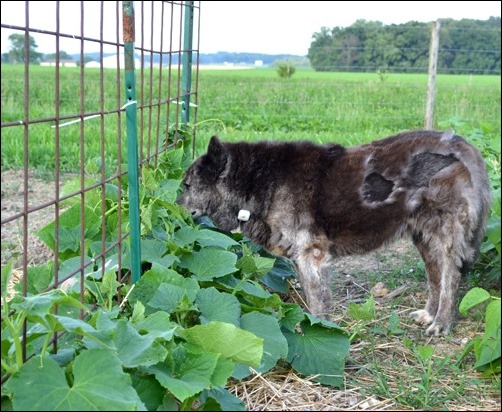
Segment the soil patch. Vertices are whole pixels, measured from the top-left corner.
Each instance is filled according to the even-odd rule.
[[[55,182],[30,172],[27,181],[27,192],[24,183],[24,172],[20,170],[1,171],[1,243],[2,247],[1,264],[5,265],[9,260],[14,259],[14,267],[20,267],[22,263],[23,242],[25,226],[25,216],[20,216],[9,222],[3,223],[7,219],[24,212],[25,192],[27,193],[27,208],[34,211],[28,212],[26,224],[27,240],[27,262],[28,266],[45,263],[53,257],[53,253],[36,235],[37,231],[55,219],[55,209],[54,205],[34,210],[45,204],[55,200]]]

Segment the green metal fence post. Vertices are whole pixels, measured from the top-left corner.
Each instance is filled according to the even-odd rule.
[[[129,210],[130,232],[131,260],[132,283],[136,282],[140,279],[141,267],[140,228],[139,195],[139,178],[138,174],[139,164],[137,133],[137,105],[135,93],[135,58],[134,54],[135,28],[135,24],[134,1],[123,1],[123,37],[124,41],[126,102],[127,144],[128,177],[129,193]]]
[[[184,41],[182,61],[182,103],[181,120],[183,124],[187,125],[190,119],[190,108],[191,86],[192,64],[193,27],[194,15],[194,1],[184,1],[185,8],[184,27]]]

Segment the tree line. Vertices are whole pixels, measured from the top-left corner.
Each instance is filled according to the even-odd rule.
[[[199,54],[199,64],[222,64],[227,63],[249,65],[255,65],[256,61],[261,61],[263,65],[272,65],[279,61],[290,61],[297,65],[308,65],[308,60],[304,57],[287,54],[280,54],[274,55],[258,53],[218,52],[210,54]],[[8,63],[17,64],[24,63],[26,57],[25,46],[25,34],[14,33],[9,36],[10,47],[8,52],[1,55],[1,63]],[[32,64],[39,64],[45,61],[56,60],[57,54],[55,53],[45,54],[37,52],[38,46],[33,36],[29,36],[28,53],[29,62]],[[92,61],[98,61],[102,58],[115,53],[105,53],[102,55],[98,52],[92,52],[84,55],[83,60],[83,64]],[[64,51],[59,51],[59,60],[73,60],[80,66],[80,54],[71,55]],[[178,64],[179,59],[179,55],[165,52],[163,58],[164,65],[169,61],[173,64]],[[154,64],[161,61],[161,53],[146,53],[144,56],[145,63],[149,63],[151,58]],[[141,57],[137,52],[136,57]]]
[[[259,59],[265,65],[270,65],[277,61],[287,60],[295,65],[301,66],[310,64],[316,71],[402,72],[425,73],[428,69],[429,50],[431,34],[431,24],[413,21],[402,24],[385,25],[377,21],[358,20],[349,27],[323,28],[312,35],[312,40],[306,57],[286,55],[269,55],[257,53],[237,53],[221,52],[210,55],[206,54],[199,54],[199,64],[220,64],[226,62],[233,63],[252,64]],[[464,19],[460,20],[444,19],[440,21],[438,73],[463,74],[490,74],[501,75],[501,17],[491,17],[486,20],[478,20]],[[2,54],[2,63],[22,63],[26,57],[25,51],[24,34],[12,34],[9,38],[11,45],[9,52]],[[54,54],[45,55],[36,51],[38,47],[33,37],[29,36],[29,62],[35,64],[56,57]],[[99,60],[99,53],[84,56],[82,64],[92,60]],[[74,58],[61,50],[59,59],[70,59]]]
[[[431,24],[413,21],[402,24],[385,25],[377,21],[358,20],[349,27],[336,27],[332,28],[322,27],[320,32],[314,33],[307,56],[312,67],[317,71],[365,71],[427,72],[431,34]],[[440,19],[439,48],[438,73],[467,74],[500,74],[501,51],[501,17],[491,17],[487,20],[464,19],[460,20]]]

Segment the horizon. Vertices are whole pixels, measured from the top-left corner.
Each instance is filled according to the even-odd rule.
[[[415,21],[426,23],[442,19],[463,20],[486,20],[491,17],[500,18],[500,1],[458,2],[453,9],[450,1],[411,1],[403,3],[389,2],[350,1],[328,2],[319,1],[286,3],[278,1],[248,1],[232,2],[213,1],[209,2],[196,2],[195,19],[199,19],[199,26],[194,26],[194,38],[200,43],[195,45],[200,54],[231,53],[256,53],[270,55],[283,55],[306,56],[314,34],[320,32],[322,28],[349,27],[359,20],[380,22],[384,25],[399,24]],[[81,1],[60,1],[58,10],[54,1],[37,2],[9,1],[1,3],[1,16],[2,28],[1,54],[9,52],[8,36],[13,33],[23,33],[23,30],[14,30],[9,27],[25,27],[25,5],[29,6],[29,27],[41,54],[52,54],[56,48],[54,36],[49,32],[65,33],[59,39],[59,49],[69,54],[79,54],[81,46],[79,38],[83,32],[87,38],[100,39],[99,26],[95,19],[88,16],[101,16],[100,2],[83,1],[82,6],[84,10],[81,24],[76,24],[74,16],[80,17]],[[161,41],[160,30],[163,14],[155,12],[155,21],[149,22],[145,18],[144,29],[159,33],[156,37],[142,39],[144,49],[159,48],[157,43]],[[119,38],[117,42],[121,43],[122,33],[116,28],[122,23],[113,17],[110,24],[103,24],[103,39],[111,40]],[[180,10],[176,10],[171,27],[172,45],[181,42],[180,22],[177,18]],[[157,3],[146,3],[137,9],[137,20],[150,14]],[[115,16],[115,2],[103,2],[103,17]],[[103,52],[113,52],[113,46],[105,43]],[[56,9],[60,14],[59,24],[55,24]],[[91,42],[84,41],[86,47]]]

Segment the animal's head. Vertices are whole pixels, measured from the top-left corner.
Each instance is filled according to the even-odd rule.
[[[183,179],[183,184],[184,188],[182,194],[178,197],[177,202],[187,208],[191,213],[194,218],[203,216],[207,216],[211,218],[219,228],[229,231],[236,229],[239,224],[237,217],[238,207],[232,204],[233,195],[227,181],[227,177],[230,164],[230,155],[224,142],[222,142],[214,135],[210,141],[208,146],[207,153],[198,158],[187,170]]]

